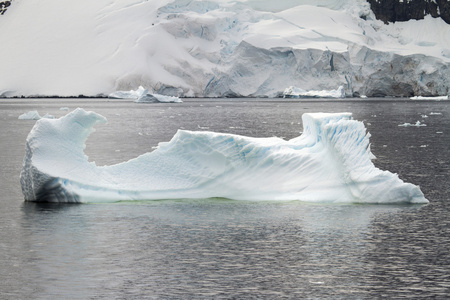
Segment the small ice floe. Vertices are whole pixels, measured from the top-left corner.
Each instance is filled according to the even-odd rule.
[[[436,112],[431,112],[430,115],[442,115],[442,113]]]
[[[18,119],[23,120],[37,120],[41,119],[41,117],[37,111],[30,111],[28,112],[23,114],[18,117]]]
[[[422,118],[428,118],[428,115],[421,115]]]
[[[412,97],[408,99],[415,100],[434,100],[438,101],[443,100],[448,100],[448,96],[440,96],[432,97],[418,96],[414,96],[416,97]]]
[[[54,116],[47,113],[43,116],[41,117],[39,113],[36,111],[30,111],[28,112],[23,114],[18,117],[18,119],[23,120],[38,120],[42,118],[49,119],[55,119],[55,117]]]
[[[308,281],[312,284],[316,284],[321,285],[326,283],[322,281],[321,281]]]
[[[397,126],[406,127],[423,127],[428,125],[422,123],[419,121],[418,120],[415,124],[407,123],[401,124]]]
[[[69,108],[67,107],[61,107],[60,110],[63,111],[69,111]]]
[[[338,89],[334,90],[313,90],[307,91],[297,87],[292,86],[290,87],[285,89],[283,93],[283,98],[345,98],[345,91],[343,86],[340,86]]]

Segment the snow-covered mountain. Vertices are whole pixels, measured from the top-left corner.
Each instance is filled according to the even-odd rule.
[[[120,0],[70,1],[48,0],[33,1],[15,0],[5,13],[0,16],[0,58],[0,96],[38,95],[85,96],[106,95],[117,90],[130,90],[143,86],[164,95],[206,97],[243,96],[279,96],[289,85],[308,90],[331,90],[343,85],[347,95],[387,96],[448,95],[450,83],[450,26],[441,19],[428,16],[424,19],[386,24],[376,19],[366,0],[191,0]]]

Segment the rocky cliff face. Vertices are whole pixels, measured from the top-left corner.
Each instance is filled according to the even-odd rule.
[[[422,19],[427,15],[431,15],[434,17],[441,17],[445,22],[450,24],[450,0],[368,0],[374,13],[379,20],[386,22],[407,21],[413,19],[417,20]]]

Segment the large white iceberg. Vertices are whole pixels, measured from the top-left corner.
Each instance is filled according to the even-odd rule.
[[[105,201],[198,198],[222,197],[239,200],[297,200],[315,202],[390,203],[428,203],[421,190],[413,184],[405,183],[394,174],[376,168],[371,161],[374,157],[370,151],[369,136],[363,123],[352,119],[351,113],[326,114],[322,113],[311,113],[302,115],[304,134],[289,141],[278,138],[257,138],[221,133],[179,130],[170,142],[160,143],[157,149],[126,162],[109,166],[96,166],[84,153],[85,142],[94,125],[107,121],[101,115],[81,109],[77,109],[65,116],[54,120],[42,119],[36,122],[26,141],[26,153],[20,178],[23,193],[26,201],[71,202],[101,202]]]

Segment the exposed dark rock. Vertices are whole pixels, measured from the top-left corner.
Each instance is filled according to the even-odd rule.
[[[430,15],[436,18],[441,17],[445,22],[450,24],[450,1],[446,0],[408,0],[410,1],[402,0],[368,0],[374,13],[379,20],[386,22],[407,21],[413,19],[417,20],[422,19],[427,15]]]
[[[6,0],[4,1],[0,1],[0,15],[2,15],[6,12],[7,8],[11,5],[11,1],[13,0]]]

